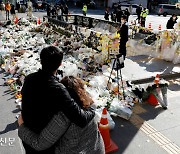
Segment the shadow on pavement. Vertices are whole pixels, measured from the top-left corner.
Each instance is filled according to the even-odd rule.
[[[16,109],[12,111],[12,113],[16,113],[20,112],[20,109]]]
[[[10,95],[15,95],[15,91],[7,90],[3,92],[5,93],[1,96]]]
[[[164,60],[150,57],[145,55],[141,55],[139,56],[132,56],[126,57],[129,59],[133,61],[138,63],[141,67],[145,67],[148,72],[162,72],[162,74],[171,73],[172,71],[175,66],[180,66],[180,65],[176,64],[171,63],[173,62],[168,62]]]
[[[133,140],[133,139],[140,130],[139,128],[143,125],[145,121],[147,121],[151,119],[154,119],[161,113],[165,111],[160,107],[156,108],[147,104],[142,104],[144,105],[137,105],[134,107],[132,116],[129,121],[123,119],[118,117],[113,117],[113,121],[114,120],[116,124],[114,129],[115,130],[111,131],[111,136],[112,140],[116,143],[119,148],[119,150],[112,154],[121,154],[125,152],[125,151]]]
[[[169,85],[168,89],[172,91],[180,91],[180,81],[178,80],[174,80],[172,84]]]
[[[8,124],[4,130],[2,131],[0,131],[0,135],[3,134],[7,133],[8,132],[16,130],[18,128],[17,125],[17,121],[16,121],[13,123]]]

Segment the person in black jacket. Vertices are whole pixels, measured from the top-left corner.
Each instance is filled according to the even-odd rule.
[[[47,15],[49,18],[51,15],[51,7],[48,3],[47,5],[47,9],[46,7]]]
[[[95,114],[93,108],[88,108],[84,110],[73,100],[66,89],[64,85],[59,82],[56,76],[57,70],[61,64],[63,57],[63,51],[62,53],[58,47],[50,46],[45,48],[41,50],[40,56],[42,67],[39,71],[31,74],[26,77],[21,93],[22,93],[22,117],[24,121],[24,125],[37,134],[41,132],[46,126],[55,114],[61,111],[66,115],[69,120],[80,127],[84,127],[91,121]],[[53,154],[54,152],[55,145],[48,149],[40,152],[33,149],[28,145],[23,142],[24,147],[26,151],[26,154]]]
[[[64,15],[66,15],[66,22],[68,22],[68,18],[69,10],[67,5],[65,4],[63,12]]]
[[[57,12],[56,11],[56,7],[54,5],[51,10],[51,12],[52,18],[56,18]]]
[[[136,10],[137,15],[138,19],[137,17],[139,23],[140,21],[140,17],[142,9],[142,5],[139,5]]]
[[[120,40],[119,53],[124,56],[124,60],[125,60],[126,54],[126,44],[128,40],[128,25],[126,21],[126,16],[123,15],[121,18],[121,26],[119,31],[118,32],[120,35]]]
[[[174,24],[177,23],[177,15],[175,14],[173,14],[171,18],[168,20],[167,25],[166,24],[167,29],[174,29]]]
[[[116,12],[114,10],[111,14],[111,20],[114,22],[116,22]]]
[[[16,13],[15,12],[15,7],[12,3],[11,6],[11,10],[10,11],[13,17],[12,20],[16,19],[15,18]]]
[[[117,11],[116,9],[116,14],[117,22],[121,22],[121,17],[123,14],[122,9],[121,11],[121,6],[118,6]]]
[[[126,8],[124,14],[126,17],[126,22],[128,22],[130,14],[129,10],[127,9],[129,8]]]
[[[106,19],[104,20],[109,20],[109,10],[110,9],[106,8],[104,18]]]

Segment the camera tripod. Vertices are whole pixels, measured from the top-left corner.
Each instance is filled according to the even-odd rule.
[[[120,86],[119,84],[119,80],[120,80],[122,84],[123,96],[124,101],[125,99],[125,95],[123,82],[121,69],[124,68],[124,59],[123,55],[118,54],[115,58],[111,58],[113,61],[114,59],[112,67],[108,81],[107,86],[107,90],[108,88],[108,86],[110,82],[110,80],[111,78],[113,83],[113,79],[111,77],[113,70],[116,70],[116,77],[115,82],[117,82],[118,86],[118,99],[120,98],[119,93],[119,89],[120,91],[119,86]]]

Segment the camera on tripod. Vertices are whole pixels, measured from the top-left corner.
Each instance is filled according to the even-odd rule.
[[[121,81],[122,85],[122,87],[121,87],[123,91],[123,98],[125,101],[125,95],[123,81],[122,76],[121,69],[124,68],[124,55],[120,54],[117,55],[116,54],[114,58],[111,58],[112,62],[112,67],[111,71],[107,85],[107,89],[109,89],[109,85],[110,81],[111,78],[113,83],[113,79],[111,77],[113,70],[116,70],[116,77],[115,82],[117,82],[118,88],[118,99],[120,98],[119,89],[120,85],[119,80]]]
[[[114,56],[116,57],[111,58],[112,62],[112,69],[116,70],[120,70],[120,69],[124,68],[124,55],[120,54],[116,55]]]

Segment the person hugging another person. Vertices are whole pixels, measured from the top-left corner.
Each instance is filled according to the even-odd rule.
[[[82,153],[91,154],[103,154],[105,153],[103,140],[99,131],[97,123],[94,118],[85,128],[81,128],[76,125],[72,122],[61,112],[58,112],[52,119],[46,127],[42,130],[40,134],[37,134],[31,131],[23,124],[23,120],[19,117],[19,124],[20,126],[18,132],[20,138],[26,143],[37,150],[43,150],[51,146],[56,142],[58,141],[58,143],[56,143],[55,154],[78,154]],[[89,107],[93,102],[92,98],[89,95],[86,91],[84,87],[83,81],[79,78],[71,76],[65,76],[61,81],[61,82],[67,89],[72,98],[75,100],[80,107],[85,109]]]
[[[81,80],[77,78],[71,77],[65,77],[60,84],[58,77],[56,77],[58,73],[58,69],[62,62],[63,56],[63,52],[58,48],[54,46],[49,46],[41,50],[40,57],[42,68],[36,72],[31,74],[26,77],[21,91],[22,97],[22,109],[20,117],[18,121],[20,126],[18,133],[23,142],[23,145],[27,154],[38,154],[71,153],[76,153],[85,151],[99,154],[103,153],[104,146],[103,148],[102,140],[97,128],[97,125],[94,120],[95,113],[93,108],[89,107],[89,106],[93,101],[86,92],[83,85]]]

